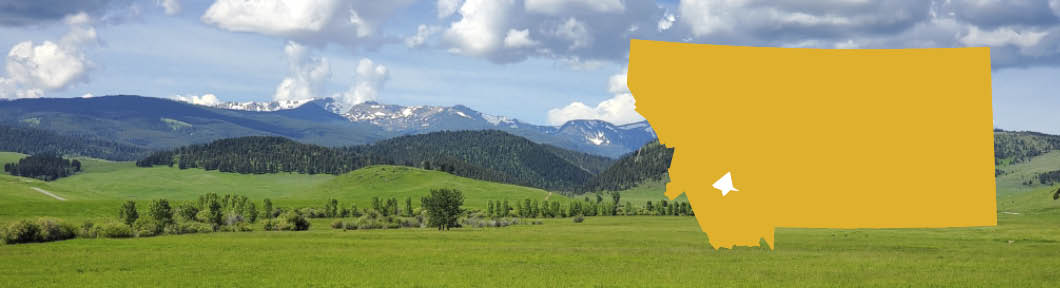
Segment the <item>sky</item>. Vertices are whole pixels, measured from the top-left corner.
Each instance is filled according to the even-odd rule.
[[[639,39],[731,45],[839,49],[991,47],[995,126],[1005,129],[1060,133],[1060,96],[1054,95],[1056,79],[1060,76],[1060,0],[880,1],[856,0],[791,0],[787,1],[715,0],[645,1],[627,0],[398,0],[378,1],[144,0],[26,1],[0,0],[0,51],[7,50],[0,73],[0,99],[39,97],[81,97],[127,94],[175,99],[203,104],[225,102],[295,100],[332,96],[347,106],[367,101],[404,105],[465,105],[485,113],[513,117],[530,123],[556,125],[572,119],[600,119],[620,124],[642,120],[624,83],[629,39]]]

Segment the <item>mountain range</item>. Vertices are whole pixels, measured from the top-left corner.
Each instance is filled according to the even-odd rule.
[[[43,98],[0,101],[0,123],[37,128],[63,135],[79,135],[95,137],[142,148],[156,150],[243,136],[280,136],[303,142],[333,147],[366,144],[399,136],[442,131],[477,130],[499,130],[540,143],[571,150],[615,158],[635,150],[656,137],[647,121],[621,125],[598,120],[572,120],[560,126],[535,125],[507,117],[482,113],[465,106],[404,106],[367,102],[345,107],[331,98],[291,101],[263,102],[230,102],[209,106],[196,105],[167,99],[127,95],[86,98]]]

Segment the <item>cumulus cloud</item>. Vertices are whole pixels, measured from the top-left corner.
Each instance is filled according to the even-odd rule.
[[[384,65],[376,64],[371,59],[363,58],[358,64],[356,71],[354,84],[346,91],[340,94],[337,94],[333,97],[348,106],[376,100],[385,83],[389,78],[389,71]]]
[[[413,48],[423,46],[427,42],[430,37],[440,31],[441,28],[437,26],[430,26],[422,24],[418,26],[416,34],[405,38],[404,40],[406,47]]]
[[[394,11],[408,6],[413,0],[369,1],[322,0],[318,1],[284,0],[273,1],[261,0],[216,0],[201,17],[202,22],[230,31],[248,32],[281,37],[301,42],[318,44],[335,43],[352,47],[357,47],[364,44],[380,45],[390,40],[381,35],[380,27]]]
[[[85,12],[66,16],[65,21],[70,30],[58,42],[46,41],[37,44],[32,41],[25,41],[18,43],[11,48],[6,58],[5,76],[0,76],[0,98],[34,98],[43,96],[45,92],[62,90],[76,83],[86,81],[88,72],[93,64],[84,56],[83,47],[97,42],[96,30],[91,26],[91,19]]]
[[[166,15],[175,15],[181,12],[182,8],[180,0],[156,0],[156,5],[163,8]]]
[[[596,1],[574,0],[531,0],[525,1],[503,0],[488,1],[482,0],[467,0],[462,3],[443,33],[443,47],[454,53],[487,59],[497,63],[517,62],[533,57],[553,59],[580,67],[587,63],[603,61],[621,62],[627,53],[629,38],[660,39],[659,31],[638,27],[655,27],[666,10],[652,1],[624,1],[610,0]]]
[[[617,124],[625,124],[645,120],[642,116],[635,111],[635,100],[630,93],[626,84],[626,72],[610,76],[608,83],[608,91],[615,95],[611,98],[603,101],[594,106],[590,106],[581,102],[573,102],[561,108],[555,108],[548,111],[548,120],[551,125],[560,125],[570,120],[589,119],[602,120]]]
[[[275,90],[274,99],[278,101],[289,100],[301,100],[322,97],[325,83],[331,76],[330,66],[326,58],[311,56],[305,46],[289,40],[284,49],[289,65],[289,75],[282,80]]]
[[[213,94],[208,93],[200,96],[194,95],[175,95],[171,97],[171,99],[198,105],[209,106],[213,106],[218,105],[223,103],[218,97]],[[91,94],[86,94],[90,96],[91,98]]]
[[[515,29],[510,29],[507,34],[504,40],[504,46],[511,48],[519,48],[536,46],[539,43],[530,38],[528,29],[517,30]]]
[[[439,19],[443,19],[448,17],[454,14],[459,9],[461,4],[462,4],[462,0],[437,0],[437,15]]]
[[[658,21],[657,26],[657,30],[660,31],[664,31],[670,29],[675,21],[676,21],[676,16],[671,13],[667,13]]]

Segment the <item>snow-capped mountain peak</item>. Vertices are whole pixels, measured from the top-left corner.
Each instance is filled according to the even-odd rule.
[[[233,110],[260,112],[271,112],[283,110],[289,110],[298,108],[308,103],[314,103],[318,105],[322,108],[332,113],[339,114],[344,110],[341,104],[336,101],[332,98],[313,98],[309,99],[283,100],[264,102],[255,101],[239,102],[226,102],[208,106],[210,107]],[[182,101],[180,98],[176,100]]]
[[[268,112],[295,109],[311,103],[353,122],[370,124],[395,135],[413,134],[443,131],[497,129],[528,138],[534,142],[546,143],[566,148],[616,157],[626,152],[633,151],[657,136],[646,121],[620,125],[615,125],[609,122],[600,120],[575,120],[569,121],[560,126],[544,126],[525,123],[513,118],[482,113],[462,105],[448,106],[406,106],[380,103],[371,101],[349,106],[342,105],[333,98],[317,98],[315,99],[264,102],[228,102],[211,106],[218,108],[249,111]]]

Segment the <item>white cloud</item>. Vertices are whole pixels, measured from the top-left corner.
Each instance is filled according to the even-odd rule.
[[[1000,46],[1013,45],[1021,47],[1028,47],[1037,45],[1042,38],[1046,36],[1049,32],[1039,31],[1024,31],[1020,32],[1008,27],[1002,27],[992,31],[982,31],[977,27],[971,26],[967,34],[960,38],[961,43],[968,46]]]
[[[635,100],[630,93],[626,84],[626,73],[613,75],[609,78],[608,89],[614,96],[607,100],[602,101],[595,106],[590,106],[580,102],[573,102],[562,108],[555,108],[548,111],[548,120],[551,125],[560,125],[570,120],[589,119],[593,119],[602,120],[617,124],[625,124],[645,120],[642,116],[635,111]]]
[[[254,0],[218,0],[211,5],[202,17],[202,21],[231,31],[248,32],[256,32],[271,35],[288,35],[309,32],[318,32],[324,29],[335,16],[338,6],[338,2],[333,0],[313,1],[276,1]]]
[[[82,50],[84,45],[96,43],[97,39],[96,31],[90,24],[91,20],[87,14],[82,13],[68,15],[64,20],[71,30],[57,42],[45,41],[35,45],[33,41],[25,41],[18,43],[11,48],[6,58],[5,70],[7,75],[0,78],[0,98],[34,98],[43,96],[45,92],[62,90],[75,83],[87,81],[87,75],[92,64],[85,56]]]
[[[630,93],[626,83],[627,83],[627,74],[625,71],[621,74],[617,74],[613,75],[609,78],[609,82],[608,91],[613,94],[617,94]]]
[[[330,66],[326,58],[314,57],[309,55],[306,47],[290,40],[285,46],[284,51],[288,59],[289,65],[289,75],[283,79],[277,87],[273,98],[278,101],[287,100],[301,100],[322,97],[325,83],[331,77]]]
[[[171,99],[198,105],[209,106],[213,106],[218,105],[223,103],[220,99],[213,94],[208,93],[200,96],[192,95],[175,95],[171,97]],[[91,97],[91,94],[85,94],[90,97]]]
[[[492,52],[499,47],[503,31],[505,31],[506,21],[510,10],[515,2],[511,0],[467,0],[458,11],[462,18],[452,24],[445,33],[445,38],[454,45],[457,51],[463,54],[481,56]]]
[[[504,40],[504,46],[510,48],[520,48],[536,46],[540,43],[530,38],[528,29],[524,29],[520,30],[510,29],[507,34]]]
[[[597,13],[620,13],[625,11],[625,6],[622,1],[618,0],[526,0],[524,4],[526,11],[533,13],[538,13],[552,15],[558,15],[571,10],[585,10]]]
[[[269,1],[265,0],[216,0],[201,17],[202,22],[230,31],[259,33],[266,35],[283,37],[287,39],[316,44],[335,43],[353,47],[363,44],[380,45],[388,40],[380,33],[379,28],[395,11],[411,4],[413,0],[362,1],[320,0],[316,1],[284,0]]]
[[[630,38],[664,40],[655,29],[637,29],[637,27],[656,27],[665,11],[664,7],[650,1],[596,0],[535,0],[525,1],[503,0],[466,0],[455,13],[460,15],[448,23],[440,47],[453,53],[484,58],[497,63],[519,62],[532,57],[546,58],[568,63],[581,63],[591,61],[621,62],[627,52]]]
[[[443,19],[448,17],[452,15],[457,12],[460,7],[462,3],[462,0],[437,0],[437,15],[439,19]]]
[[[343,93],[332,96],[337,99],[342,103],[348,106],[354,105],[365,102],[376,100],[385,83],[389,78],[389,71],[383,64],[375,64],[371,59],[363,58],[358,64],[354,84],[349,89]]]
[[[437,26],[430,26],[422,24],[418,26],[416,34],[405,38],[404,41],[406,46],[410,48],[420,47],[425,44],[430,37],[438,32],[441,28]]]
[[[180,0],[156,0],[156,5],[157,5],[163,8],[166,15],[175,15],[181,12],[182,8]]]
[[[556,28],[555,34],[560,37],[568,40],[572,43],[568,47],[569,50],[573,50],[590,46],[592,42],[592,36],[589,32],[585,24],[572,17]]]
[[[644,120],[644,118],[635,111],[635,101],[630,93],[616,95],[612,98],[601,102],[594,107],[585,104],[581,102],[574,102],[562,108],[552,109],[548,111],[548,121],[553,125],[560,125],[570,120],[589,119],[593,119],[602,120],[616,124],[626,124]]]
[[[671,13],[667,13],[661,18],[660,18],[657,24],[657,30],[661,32],[667,30],[671,28],[676,19],[675,15]]]

